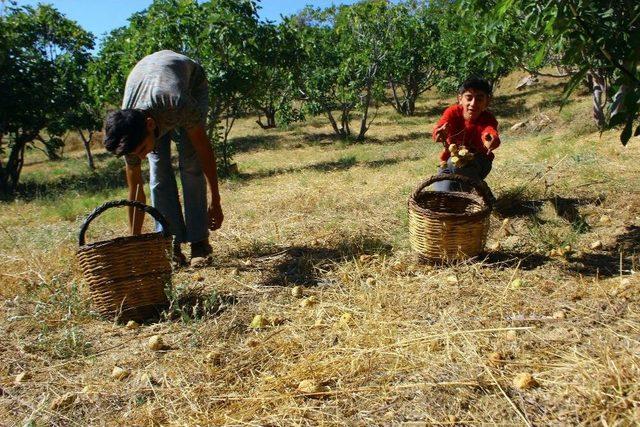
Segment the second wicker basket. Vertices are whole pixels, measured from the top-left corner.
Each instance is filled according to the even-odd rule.
[[[412,248],[418,255],[421,260],[427,262],[445,262],[465,260],[477,256],[484,250],[489,226],[489,218],[494,199],[489,188],[484,181],[478,182],[461,175],[449,174],[442,174],[433,176],[419,184],[408,200],[410,244]],[[427,190],[428,186],[436,182],[445,180],[452,180],[471,186],[477,194],[464,192],[440,192]]]

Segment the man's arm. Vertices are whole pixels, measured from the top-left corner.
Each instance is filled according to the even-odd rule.
[[[141,165],[139,164],[133,164],[126,163],[126,174],[129,193],[128,199],[134,201],[138,201],[142,203],[146,203],[146,196],[144,190],[144,183],[142,178]],[[128,210],[128,214],[130,230],[132,235],[137,235],[141,234],[144,217],[144,212],[129,206]]]
[[[200,124],[187,130],[187,134],[197,154],[204,174],[207,180],[212,197],[208,207],[209,223],[209,229],[214,230],[220,228],[224,219],[220,201],[215,154],[207,136],[204,125]]]

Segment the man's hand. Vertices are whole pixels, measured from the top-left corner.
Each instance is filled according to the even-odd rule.
[[[195,150],[201,165],[203,172],[208,183],[211,194],[211,200],[208,206],[208,228],[211,230],[216,230],[220,228],[224,219],[220,201],[215,155],[203,125],[200,125],[186,131]]]
[[[435,133],[436,137],[436,141],[444,144],[446,141],[448,134],[448,124],[446,121],[444,124],[437,129],[436,129]]]
[[[136,201],[146,204],[146,198],[140,163],[134,164],[128,164],[127,162],[125,168],[129,193],[128,200]],[[137,235],[141,234],[145,213],[139,209],[128,207],[128,214],[131,235]]]
[[[208,228],[211,230],[216,230],[221,227],[224,220],[224,217],[220,202],[211,201],[208,207]]]

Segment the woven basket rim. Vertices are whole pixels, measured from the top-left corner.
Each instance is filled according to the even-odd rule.
[[[146,233],[138,235],[116,237],[116,238],[89,243],[79,247],[76,253],[78,253],[93,249],[100,249],[105,247],[121,245],[134,242],[138,242],[150,240],[172,240],[172,236],[164,236],[162,232],[155,232],[151,233]]]
[[[486,204],[481,196],[465,192],[447,192],[426,191],[418,194],[424,197],[428,197],[431,195],[435,195],[446,198],[457,197],[471,200],[476,203],[481,207],[479,211],[475,212],[465,212],[461,213],[445,212],[439,212],[420,206],[413,196],[413,194],[410,196],[408,202],[409,208],[428,217],[437,218],[464,218],[471,219],[484,217],[490,214],[491,209],[489,205]]]

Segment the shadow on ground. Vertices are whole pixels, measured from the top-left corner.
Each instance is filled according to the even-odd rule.
[[[297,167],[278,168],[250,173],[239,173],[238,178],[242,180],[249,180],[262,178],[291,173],[295,173],[310,170],[325,172],[336,171],[344,171],[356,166],[360,166],[372,168],[377,168],[385,166],[392,165],[407,161],[414,161],[421,160],[425,157],[419,156],[407,156],[399,158],[391,158],[367,161],[359,161],[353,156],[347,156],[334,161],[321,162],[303,166]]]
[[[174,295],[170,298],[171,302],[169,308],[165,311],[164,316],[170,320],[191,320],[218,316],[231,306],[237,304],[238,300],[235,295],[227,294],[220,294],[215,291],[208,290],[201,286],[196,287],[174,288]]]
[[[542,199],[527,199],[522,192],[515,191],[503,194],[498,197],[494,205],[494,210],[498,216],[503,218],[524,217],[529,217],[538,215],[541,211],[545,203],[549,203],[553,208],[558,216],[572,224],[575,229],[582,232],[587,231],[590,227],[582,215],[580,215],[578,208],[582,206],[591,205],[597,206],[603,203],[605,196],[585,198],[570,198],[559,196],[552,196]],[[539,217],[539,221],[544,222]]]
[[[510,251],[504,251],[500,250],[487,253],[483,259],[484,264],[489,266],[501,268],[518,268],[521,270],[533,270],[543,265],[548,262],[550,258],[541,254]]]
[[[359,144],[365,145],[370,144],[387,145],[391,145],[412,140],[431,139],[431,132],[411,132],[407,134],[399,134],[395,136],[385,137],[384,140],[372,136],[368,136],[362,141],[357,141],[353,138],[344,138],[335,134],[321,133],[323,134],[306,134],[302,137],[306,142],[315,144],[322,143],[329,144],[337,142],[356,145]]]
[[[634,225],[626,227],[624,232],[616,236],[613,243],[604,247],[601,251],[590,253],[585,253],[573,258],[567,268],[570,271],[584,275],[604,277],[613,277],[618,276],[623,273],[628,273],[632,270],[637,270],[640,260],[640,226]]]
[[[306,142],[315,145],[322,143],[329,144],[339,142],[349,142],[349,140],[335,133],[306,133],[302,135],[302,139]]]
[[[323,283],[321,272],[333,269],[340,263],[359,257],[361,254],[390,253],[392,246],[379,239],[365,237],[349,241],[343,241],[334,246],[329,247],[315,246],[292,246],[279,251],[252,258],[250,267],[243,267],[262,271],[262,277],[261,286],[291,286],[295,285],[314,286]]]
[[[279,138],[277,135],[269,134],[264,134],[260,135],[255,135],[240,137],[233,137],[230,141],[236,152],[247,152],[259,150],[271,150],[279,148],[278,142]]]

